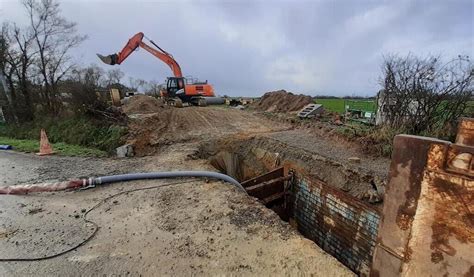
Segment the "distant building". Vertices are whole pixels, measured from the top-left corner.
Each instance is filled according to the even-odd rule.
[[[388,119],[388,113],[396,109],[400,104],[400,100],[386,95],[385,90],[380,90],[377,94],[376,102],[377,104],[377,108],[375,122],[376,125],[380,125],[386,123]],[[406,114],[400,115],[407,119],[411,116],[417,112],[420,104],[419,102],[415,100],[403,99],[403,101],[409,101],[408,106],[408,110],[407,108]]]

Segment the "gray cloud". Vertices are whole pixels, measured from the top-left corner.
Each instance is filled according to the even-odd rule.
[[[77,49],[75,55],[81,63],[98,63],[94,53],[108,54],[120,50],[129,37],[138,31],[142,31],[174,56],[180,64],[185,74],[208,80],[213,83],[219,93],[233,95],[259,95],[266,91],[282,88],[299,93],[343,95],[373,95],[378,89],[377,81],[383,55],[389,53],[440,54],[451,57],[461,54],[474,55],[474,5],[472,1],[352,1],[334,0],[330,1],[270,1],[266,2],[236,1],[213,2],[203,1],[62,1],[62,9],[66,17],[78,23],[80,32],[88,35],[89,39]],[[140,78],[161,80],[170,75],[170,69],[141,49],[120,66],[127,75]],[[24,20],[20,4],[16,1],[0,0],[0,17],[17,21]]]

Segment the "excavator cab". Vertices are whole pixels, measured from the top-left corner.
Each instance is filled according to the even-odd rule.
[[[165,98],[168,104],[173,105],[177,107],[183,107],[183,101],[187,101],[188,100],[185,94],[185,78],[181,77],[168,77],[166,83],[166,88],[165,93],[161,93],[161,96]]]
[[[182,77],[168,77],[167,79],[167,83],[166,90],[169,98],[170,97],[178,97],[181,95],[177,95],[179,90],[183,90],[183,94],[184,94],[185,84],[185,79]]]

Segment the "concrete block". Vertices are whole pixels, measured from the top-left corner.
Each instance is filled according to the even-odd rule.
[[[121,146],[117,148],[116,147],[116,151],[117,157],[122,158],[128,157],[132,157],[134,156],[133,147],[131,144],[126,144]]]

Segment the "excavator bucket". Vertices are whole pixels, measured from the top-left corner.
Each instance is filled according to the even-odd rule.
[[[100,54],[97,54],[97,55],[101,61],[105,63],[106,64],[113,65],[112,55],[104,56]]]

